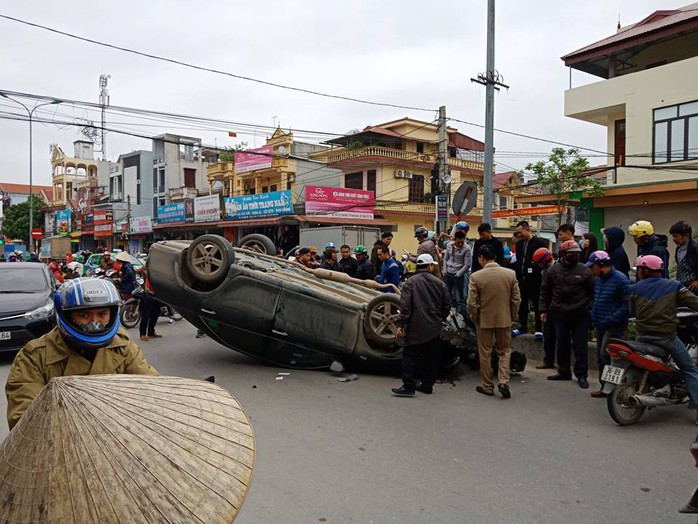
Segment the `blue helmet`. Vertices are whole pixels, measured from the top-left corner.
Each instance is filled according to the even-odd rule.
[[[336,248],[335,243],[331,242],[327,242],[325,246],[325,249],[331,249]]]
[[[460,221],[455,224],[455,228],[456,230],[460,230],[469,231],[470,227],[468,223],[464,221]]]
[[[511,258],[512,254],[510,249],[508,246],[504,246],[503,249],[504,260],[508,260]]]
[[[111,343],[120,325],[119,310],[121,303],[120,295],[114,285],[108,280],[86,277],[66,281],[57,291],[54,297],[54,302],[59,330],[66,343],[75,350],[98,349]],[[88,332],[72,320],[69,311],[99,308],[108,307],[111,313],[109,322],[104,328],[97,331]]]

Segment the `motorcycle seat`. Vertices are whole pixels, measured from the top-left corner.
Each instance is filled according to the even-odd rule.
[[[668,355],[667,351],[661,347],[653,344],[635,341],[614,339],[610,339],[608,344],[614,343],[622,345],[626,345],[636,352],[657,357],[662,359],[666,359]]]

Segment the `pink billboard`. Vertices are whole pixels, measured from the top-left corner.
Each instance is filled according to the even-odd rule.
[[[307,216],[337,217],[370,220],[374,219],[374,192],[354,189],[305,185],[305,212]]]
[[[234,156],[235,162],[235,173],[238,174],[260,169],[270,168],[272,164],[273,148],[272,144],[262,147],[241,152],[236,152]]]

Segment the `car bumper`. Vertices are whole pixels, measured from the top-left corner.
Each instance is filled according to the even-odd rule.
[[[25,344],[34,339],[38,338],[47,333],[56,325],[55,315],[46,319],[31,321],[24,318],[18,318],[6,320],[0,320],[0,352],[7,352],[16,351],[22,348]]]

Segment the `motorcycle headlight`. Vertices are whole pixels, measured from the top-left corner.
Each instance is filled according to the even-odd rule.
[[[39,320],[51,317],[54,313],[54,305],[53,301],[48,301],[45,305],[24,314],[24,317],[29,320]]]

